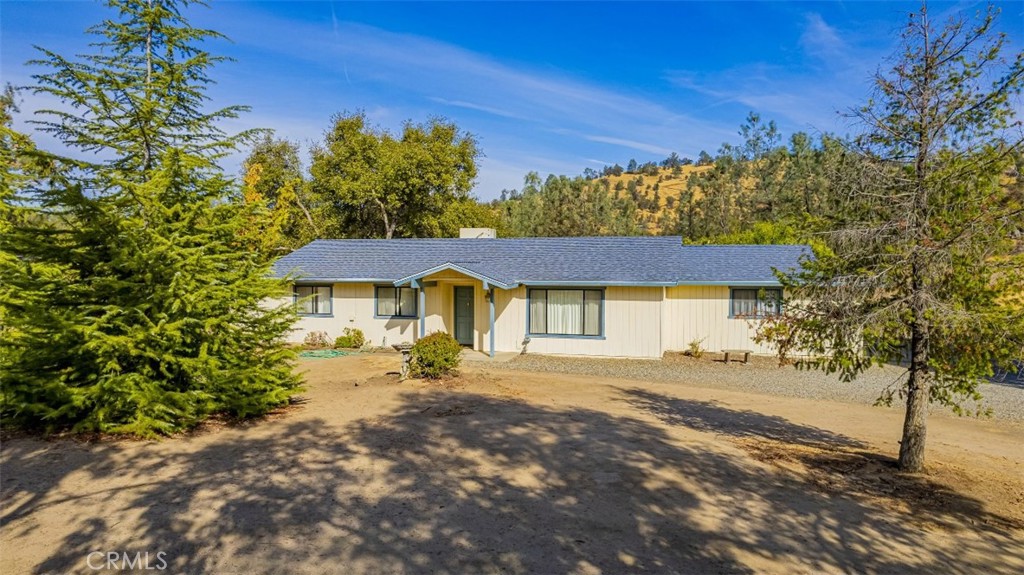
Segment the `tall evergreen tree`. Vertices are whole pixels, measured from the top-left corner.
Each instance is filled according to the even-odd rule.
[[[788,159],[786,149],[780,146],[781,137],[774,121],[763,122],[759,114],[751,112],[739,131],[743,139],[743,145],[734,149],[737,161],[735,165],[740,168],[739,178],[749,181],[749,190],[744,189],[744,193],[739,203],[755,220],[769,220],[776,217],[779,205],[786,191],[782,181]]]
[[[874,363],[901,361],[909,353],[909,366],[898,392],[907,402],[898,466],[905,471],[920,471],[924,463],[927,405],[931,400],[960,410],[964,399],[979,399],[978,380],[992,374],[994,365],[1009,366],[1024,355],[1024,258],[1016,245],[1024,228],[1024,203],[1004,181],[1023,145],[1013,103],[1024,85],[1024,54],[1018,52],[1007,62],[1003,56],[1005,37],[993,33],[994,8],[974,25],[958,18],[938,27],[924,7],[910,18],[902,37],[902,50],[890,71],[875,76],[876,97],[855,114],[865,128],[850,150],[859,160],[847,164],[844,177],[832,179],[833,192],[841,198],[835,229],[825,236],[834,254],[821,253],[802,272],[784,280],[792,297],[785,313],[762,326],[761,334],[785,351],[799,348],[815,355],[810,364],[852,379]]]
[[[628,198],[617,199],[613,197],[607,180],[597,181],[587,181],[580,177],[572,178],[565,176],[550,175],[542,182],[538,173],[532,172],[525,177],[521,196],[502,205],[511,235],[531,237],[620,235],[634,235],[638,233],[636,204]]]
[[[221,59],[203,50],[204,43],[220,35],[191,27],[179,9],[190,3],[165,0],[110,0],[117,16],[89,30],[99,38],[97,54],[71,60],[44,49],[35,91],[59,98],[68,108],[43,111],[41,126],[73,151],[96,153],[88,159],[64,160],[68,168],[59,177],[37,182],[5,200],[4,216],[11,228],[0,240],[0,284],[4,284],[4,329],[0,334],[1,415],[10,422],[39,427],[149,435],[170,433],[189,427],[214,412],[242,417],[260,414],[288,400],[298,386],[283,339],[295,318],[292,309],[263,307],[268,298],[282,295],[284,283],[270,279],[265,259],[239,245],[240,231],[251,223],[258,207],[243,201],[236,185],[221,174],[215,163],[246,135],[227,135],[217,124],[242,112],[241,106],[208,111],[208,70]]]

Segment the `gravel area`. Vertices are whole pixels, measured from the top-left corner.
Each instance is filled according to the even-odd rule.
[[[882,393],[906,372],[903,368],[892,366],[871,369],[850,383],[843,382],[836,376],[813,370],[798,370],[791,366],[780,367],[774,358],[752,357],[750,363],[732,362],[727,365],[715,357],[696,360],[685,356],[670,356],[663,360],[642,360],[570,357],[527,354],[503,363],[495,363],[490,366],[499,369],[574,374],[653,381],[672,382],[708,388],[717,388],[792,397],[823,399],[872,405]],[[979,405],[972,402],[964,406],[971,412],[978,407],[991,409],[991,416],[996,419],[1024,421],[1024,384],[1019,376],[999,382],[983,383],[980,388],[983,398]],[[933,404],[932,411],[952,414],[951,410]]]

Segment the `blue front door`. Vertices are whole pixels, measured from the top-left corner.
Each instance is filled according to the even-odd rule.
[[[461,344],[469,346],[473,346],[474,318],[474,288],[471,286],[456,286],[454,289],[454,308],[455,338]]]

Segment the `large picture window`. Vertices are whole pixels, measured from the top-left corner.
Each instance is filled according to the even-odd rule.
[[[417,292],[416,288],[404,287],[377,286],[375,296],[375,312],[378,317],[404,317],[413,318],[417,317]]]
[[[534,335],[559,335],[602,336],[603,291],[596,289],[529,289],[529,332]]]
[[[781,313],[782,292],[779,288],[732,288],[731,293],[731,303],[730,316],[742,318],[758,318]]]
[[[297,310],[300,315],[332,315],[332,287],[329,285],[296,285],[294,288],[294,298],[297,306]]]

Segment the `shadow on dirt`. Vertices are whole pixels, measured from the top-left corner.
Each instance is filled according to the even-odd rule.
[[[16,545],[34,513],[55,512],[55,502],[81,498],[59,508],[77,533],[53,544],[34,572],[86,572],[84,557],[94,550],[163,551],[173,573],[625,573],[754,573],[750,562],[784,560],[807,571],[896,573],[992,570],[991,557],[1021,558],[1012,532],[992,528],[981,548],[924,546],[917,530],[852,494],[822,492],[745,456],[705,450],[674,438],[662,425],[587,409],[563,409],[463,392],[435,390],[407,393],[393,413],[340,427],[320,419],[274,421],[252,430],[227,430],[212,437],[161,444],[158,449],[121,449],[117,445],[61,446],[20,439],[3,447],[4,487],[4,525],[17,518],[20,531],[8,533],[9,544]],[[668,423],[741,438],[766,438],[778,442],[856,446],[850,439],[775,418],[645,393],[629,392],[634,405]],[[67,473],[86,474],[96,489],[86,494],[61,494],[59,483]],[[981,520],[985,513],[964,501],[949,521]],[[58,466],[62,452],[73,452],[74,465]]]
[[[762,414],[751,410],[736,410],[723,407],[712,401],[699,401],[674,398],[637,388],[623,391],[627,402],[635,408],[651,413],[666,424],[685,426],[696,430],[734,437],[754,437],[808,446],[835,445],[850,447],[863,447],[862,443],[845,436],[818,428],[793,423],[781,417]]]
[[[709,433],[731,440],[757,460],[788,469],[800,469],[786,464],[799,463],[805,472],[802,478],[810,486],[826,494],[872,498],[893,506],[907,506],[917,523],[942,524],[948,529],[978,522],[980,530],[1024,529],[1021,522],[986,511],[980,502],[917,474],[905,474],[897,472],[895,459],[870,451],[865,443],[827,430],[793,423],[783,418],[746,410],[733,410],[713,402],[679,399],[642,389],[624,389],[622,393],[630,405],[653,415],[667,424]]]

